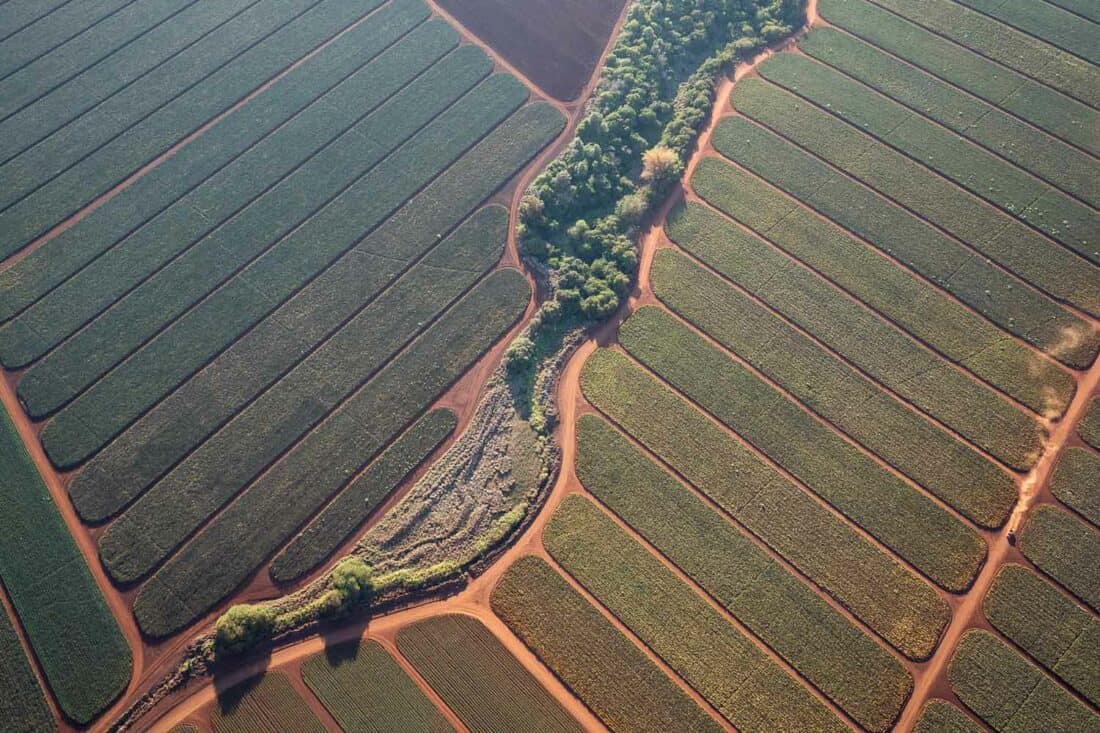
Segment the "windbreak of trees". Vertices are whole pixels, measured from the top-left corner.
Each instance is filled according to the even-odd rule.
[[[600,82],[571,143],[532,184],[521,204],[519,233],[524,254],[549,268],[553,297],[544,304],[539,323],[564,319],[584,321],[601,320],[612,313],[628,290],[638,262],[632,238],[639,223],[661,200],[679,176],[712,103],[716,78],[739,60],[754,55],[767,44],[788,35],[803,22],[804,0],[634,0],[619,36],[606,61]]]

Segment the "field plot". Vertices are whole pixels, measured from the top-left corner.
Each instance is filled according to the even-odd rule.
[[[300,695],[296,692],[287,678],[281,672],[268,672],[257,682],[246,682],[222,694],[214,705],[210,715],[210,725],[215,733],[282,733],[286,731],[299,731],[303,733],[322,733],[326,729]]]
[[[467,616],[447,615],[421,622],[400,631],[397,638],[398,649],[473,733],[507,733],[520,730],[535,730],[548,733],[579,733],[581,728],[531,675],[481,623]]]
[[[1041,570],[1073,593],[1095,611],[1100,612],[1100,566],[1094,561],[1100,554],[1100,532],[1064,510],[1051,505],[1042,505],[1035,511],[1025,528],[1020,540],[1020,546],[1025,556]]]
[[[426,733],[446,733],[454,730],[440,712],[387,652],[374,640],[339,645],[307,660],[302,666],[302,678],[329,712],[345,730],[367,733],[388,733],[392,731],[422,731]]]
[[[1082,418],[1078,424],[1078,432],[1082,439],[1092,446],[1100,450],[1100,397],[1095,397],[1090,403],[1087,413]]]
[[[1100,456],[1085,448],[1073,448],[1067,450],[1060,458],[1051,481],[1051,490],[1057,499],[1083,516],[1095,526],[1100,529]]]
[[[39,663],[60,709],[70,720],[83,725],[103,711],[125,688],[131,677],[131,652],[87,565],[6,412],[0,415],[0,578],[29,644]],[[12,646],[5,642],[4,657],[5,668],[10,662]],[[13,690],[26,690],[26,684],[15,684],[20,678],[13,670]]]
[[[984,729],[969,718],[960,710],[953,705],[944,701],[936,699],[929,702],[922,708],[921,715],[914,729],[914,733],[981,733]]]
[[[0,80],[0,90],[19,89],[0,106],[0,254],[14,256],[0,268],[0,363],[19,371],[16,392],[32,419],[45,421],[40,437],[49,459],[61,470],[78,469],[67,487],[81,519],[106,525],[97,538],[102,563],[118,585],[138,586],[133,607],[141,629],[151,636],[172,635],[221,602],[271,561],[272,580],[291,583],[323,564],[452,433],[459,417],[430,407],[518,320],[530,300],[530,286],[517,270],[498,267],[508,234],[508,210],[486,203],[563,129],[563,115],[506,72],[421,0],[234,0],[230,2],[151,0],[126,5],[104,1],[39,17],[8,4],[3,11],[28,27],[0,44],[0,62],[20,67]],[[52,229],[104,193],[110,193],[63,229]]]
[[[510,64],[553,97],[563,100],[571,100],[578,97],[592,75],[626,0],[529,0],[519,3],[508,0],[440,0],[439,4],[457,20],[499,52]]]
[[[5,692],[0,702],[0,718],[17,730],[29,733],[43,733],[58,729],[31,666],[10,619],[4,614],[0,614],[0,688]]]

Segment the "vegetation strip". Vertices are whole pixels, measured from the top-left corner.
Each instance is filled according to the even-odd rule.
[[[704,733],[721,731],[718,724],[626,637],[622,634],[548,565],[540,559],[528,555],[512,564],[492,591],[491,602],[493,610],[601,720],[614,733],[658,733],[671,730],[689,730]],[[571,620],[567,626],[562,624],[562,618]]]
[[[712,274],[672,251],[658,251],[650,275],[656,295],[671,309],[784,387],[805,405],[984,528],[1001,527],[1016,500],[1016,488],[1010,476],[981,455],[926,420],[908,406],[882,391],[878,385]],[[690,203],[666,219],[666,232],[681,247],[797,323],[836,342],[846,343],[848,334],[858,335],[858,341],[914,369],[921,361],[897,357],[898,351],[883,345],[896,339],[896,332],[819,279],[701,205]],[[985,416],[987,423],[1000,427],[996,417],[1008,414],[1010,426],[1019,431],[1023,416],[1001,400],[977,389],[973,381],[964,379],[952,398],[972,414]],[[930,451],[939,457],[934,463],[926,460]],[[950,383],[951,376],[939,376],[939,383]],[[986,405],[994,408],[992,415],[985,414]],[[1021,440],[1018,432],[1010,439]]]
[[[213,177],[208,179],[35,303],[0,330],[0,356],[8,366],[19,366],[42,356],[89,321],[93,321],[32,370],[34,374],[62,371],[75,382],[63,396],[33,401],[38,412],[49,410],[85,383],[87,373],[100,374],[183,309],[197,301],[225,277],[276,240],[259,222],[273,218],[273,206],[300,207],[302,219],[330,190],[319,173],[339,155],[351,177],[389,151],[349,151],[352,145],[362,148],[360,134],[372,134],[393,108],[407,94],[422,93],[419,103],[426,120],[478,81],[477,65],[461,54],[439,65],[418,82],[412,81],[458,43],[457,34],[441,21],[421,26],[392,48],[373,59]],[[385,45],[420,21],[416,14],[379,23],[375,44]],[[315,198],[291,199],[295,182],[310,179],[316,187]],[[446,71],[459,77],[448,84],[430,83],[431,74]],[[78,369],[65,356],[75,353],[77,361],[90,360],[90,365]],[[279,220],[289,226],[298,223],[288,210]],[[416,129],[414,116],[401,130],[409,134]],[[405,95],[391,97],[408,84]],[[27,389],[28,403],[35,393]],[[146,294],[156,291],[155,301]],[[8,341],[13,330],[15,344]]]
[[[1068,685],[1096,705],[1100,703],[1100,621],[1026,567],[1010,563],[1000,570],[983,603],[985,616],[992,625]]]
[[[173,633],[201,615],[235,589],[380,450],[474,362],[522,313],[530,296],[527,281],[515,270],[502,270],[485,280],[267,471],[209,523],[144,585],[134,604],[135,616],[145,632],[157,637]],[[164,546],[177,539],[176,528],[165,543],[166,530],[154,521],[150,526],[134,525],[141,548]],[[358,352],[346,353],[342,363],[358,361]],[[335,362],[332,379],[341,374],[340,362]],[[193,528],[181,523],[178,528],[184,531]],[[154,548],[151,558],[163,555]],[[178,496],[170,506],[180,507]]]
[[[1100,226],[1100,215],[1093,208],[1039,181],[994,155],[861,86],[831,68],[800,55],[780,54],[762,64],[759,71],[767,80],[799,95],[793,97],[755,79],[737,85],[732,96],[737,109],[834,165],[985,254],[1030,283],[1062,301],[1095,315],[1100,311],[1100,273],[1095,266],[1100,260],[1095,241],[1089,245],[1089,232]],[[990,207],[961,191],[956,185],[988,203]],[[1049,242],[1029,224],[1055,241]],[[807,133],[806,126],[818,128]]]
[[[1100,532],[1063,510],[1051,505],[1042,505],[1034,512],[1024,529],[1020,542],[1022,553],[1041,570],[1075,594],[1096,612],[1100,612],[1100,567],[1094,560],[1100,556]]]
[[[449,733],[453,728],[417,685],[376,641],[362,640],[336,646],[308,659],[302,666],[302,678],[344,730],[366,733],[388,733],[401,730],[429,733]]]
[[[275,558],[269,568],[272,579],[280,583],[289,583],[319,567],[377,508],[418,465],[450,435],[457,423],[454,413],[448,410],[434,410],[422,418],[385,450],[382,455],[338,494]]]
[[[324,733],[325,727],[297,692],[283,673],[274,671],[264,672],[259,681],[245,681],[218,696],[210,715],[210,725],[214,733],[282,733],[289,730],[298,733]]]
[[[950,703],[939,699],[932,699],[923,706],[920,717],[914,728],[914,733],[984,733],[985,729],[970,719],[966,714]]]
[[[1039,348],[1070,367],[1081,368],[1090,365],[1100,347],[1100,334],[1087,322],[1053,302],[917,218],[806,154],[778,136],[739,117],[727,117],[716,127],[711,142],[720,153],[801,200],[809,206],[946,289],[1000,327]]]
[[[1065,411],[1076,387],[1072,378],[1052,361],[1031,351],[1022,343],[892,261],[881,256],[844,231],[770,188],[761,179],[713,158],[703,158],[690,181],[693,190],[708,203],[770,241],[954,363],[1037,412],[1058,416]],[[955,393],[972,394],[971,401],[988,403],[984,410],[1007,411],[975,388],[956,381]],[[982,429],[963,414],[954,417],[942,411],[939,418],[964,433]],[[1026,444],[1034,444],[1038,439],[1035,426],[1020,429]],[[936,368],[936,362],[926,357],[919,362],[927,369]],[[971,423],[970,431],[958,427]]]
[[[57,725],[20,640],[4,609],[0,606],[0,687],[5,693],[0,699],[0,719],[9,721],[15,730],[39,733],[57,730]]]
[[[511,77],[501,75],[489,78],[321,211],[180,319],[63,410],[44,428],[43,445],[58,466],[72,466],[92,453],[197,370],[230,346],[236,339],[359,244],[362,239],[463,155],[474,159],[493,142],[474,147],[482,137],[494,130],[523,100],[527,91]],[[370,253],[376,261],[370,281],[378,288],[400,270],[406,259],[389,253]],[[531,107],[495,131],[496,137],[507,136],[518,125],[536,117],[539,107]],[[546,139],[546,122],[522,133],[525,141]],[[529,156],[534,150],[520,146]]]
[[[475,619],[460,615],[444,615],[422,621],[401,630],[397,637],[397,648],[470,730],[480,733],[508,733],[521,730],[532,730],[547,733],[581,732],[580,726],[496,638],[491,632]]]
[[[1100,450],[1100,395],[1092,398],[1086,412],[1077,425],[1077,430],[1082,439],[1091,446]]]
[[[987,546],[974,530],[843,439],[745,367],[732,360],[674,318],[652,307],[639,310],[620,328],[620,342],[640,362],[739,435],[892,550],[943,587],[954,590],[967,587],[985,558]],[[938,539],[932,547],[925,538],[930,535]]]
[[[952,688],[962,702],[999,733],[1057,730],[1093,733],[1100,730],[1100,718],[1023,657],[991,634],[982,630],[971,630],[960,641],[948,668],[947,676]]]
[[[722,431],[701,413],[617,352],[603,351],[588,358],[582,377],[582,389],[590,401],[730,515],[836,599],[893,646],[911,659],[924,659],[932,653],[951,612],[933,588],[901,566],[893,557],[860,536],[847,524]]]
[[[800,50],[921,114],[1042,178],[1047,182],[1095,207],[1100,206],[1100,161],[996,107],[988,104],[931,75],[849,35],[832,28],[825,27],[814,30],[798,43]],[[1032,211],[1032,223],[1046,222],[1042,211]]]
[[[78,725],[90,722],[121,694],[130,680],[132,654],[87,565],[6,412],[0,418],[0,579],[61,711]]]
[[[823,19],[900,58],[1054,135],[1095,155],[1100,155],[1100,112],[932,33],[865,0],[820,0],[818,9]],[[1089,104],[1100,104],[1100,92],[1092,91]],[[1088,91],[1088,86],[1079,86],[1078,91]]]
[[[1100,456],[1086,448],[1070,447],[1060,457],[1050,484],[1051,489],[1056,498],[1079,513],[1096,527],[1100,529]]]
[[[380,0],[324,0],[302,16],[244,54],[208,81],[216,91],[212,93],[203,85],[195,88],[124,134],[120,136],[0,213],[0,224],[7,233],[0,255],[5,257],[21,249],[153,159],[295,61],[364,16],[380,4]],[[335,60],[342,44],[334,43],[294,70],[305,74]],[[168,201],[175,191],[186,190],[191,175],[202,179],[217,167],[204,170],[190,169],[181,180],[159,192]],[[149,184],[171,180],[174,166],[170,166]],[[268,94],[260,94],[256,99],[266,104]],[[232,145],[231,139],[220,139],[221,144]]]

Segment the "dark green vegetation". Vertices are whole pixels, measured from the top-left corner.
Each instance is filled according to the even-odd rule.
[[[578,476],[588,490],[703,589],[713,599],[843,709],[871,729],[882,729],[899,713],[912,685],[909,675],[897,660],[833,608],[745,532],[651,461],[606,423],[590,415],[578,420]]]
[[[556,561],[675,671],[741,731],[797,730],[838,731],[845,727],[812,695],[687,585],[590,502],[575,495],[566,498],[545,530],[543,541]]]
[[[1020,547],[1026,557],[1045,573],[1060,583],[1094,610],[1100,612],[1100,565],[1095,561],[1100,555],[1100,532],[1066,511],[1050,505],[1043,505],[1036,510],[1028,522],[1021,536]]]
[[[105,709],[125,688],[131,676],[131,652],[84,559],[7,413],[0,414],[0,579],[61,711],[76,723],[85,724]],[[29,692],[13,671],[13,689]],[[11,644],[4,644],[4,666],[10,665]]]
[[[210,713],[210,725],[215,733],[282,733],[289,731],[304,733],[321,733],[326,729],[300,695],[296,692],[287,678],[281,672],[268,672],[257,681],[247,681],[221,694]]]
[[[29,733],[43,733],[56,730],[57,726],[20,641],[10,619],[4,613],[0,613],[0,687],[4,692],[0,702],[0,718],[17,730]]]
[[[422,731],[426,733],[446,733],[454,729],[413,681],[376,641],[363,641],[339,645],[307,660],[302,667],[302,678],[344,730],[360,733],[389,733],[393,731]]]
[[[1087,411],[1078,423],[1077,428],[1079,434],[1084,441],[1096,448],[1100,451],[1100,397],[1094,397],[1089,404]]]
[[[976,630],[967,633],[961,640],[948,668],[947,675],[953,689],[963,703],[999,733],[1015,733],[1051,731],[1074,731],[1078,733],[1093,733],[1100,730],[1100,718],[1020,654],[988,632]]]
[[[1001,569],[984,602],[984,612],[990,623],[1055,675],[1094,704],[1100,703],[1100,621],[1029,569],[1019,565],[1008,565]]]
[[[1078,512],[1095,526],[1100,527],[1100,456],[1086,448],[1070,447],[1060,457],[1051,480],[1051,491],[1061,502]]]
[[[615,733],[659,733],[672,730],[688,730],[706,733],[721,731],[720,726],[712,719],[652,661],[564,579],[542,560],[534,557],[523,557],[511,566],[494,589],[491,598],[493,610],[588,707]]]
[[[949,609],[930,586],[894,560],[889,554],[863,537],[846,522],[766,463],[697,409],[617,352],[603,351],[588,359],[581,382],[588,400],[757,537],[839,601],[896,648],[914,660],[929,656],[949,618]],[[889,510],[880,508],[885,517]]]
[[[937,699],[933,699],[924,705],[919,718],[914,728],[914,733],[981,733],[984,729],[968,717],[960,710],[950,703]]]
[[[550,733],[579,733],[581,728],[531,675],[484,626],[473,618],[459,615],[447,615],[420,622],[399,632],[397,639],[398,649],[473,733],[509,733],[513,731],[528,730]]]

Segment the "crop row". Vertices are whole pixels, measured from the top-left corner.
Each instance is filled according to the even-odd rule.
[[[864,0],[821,0],[818,10],[825,20],[846,30],[868,42],[1070,143],[1081,147],[1094,154],[1100,154],[1100,112],[1020,74],[997,64]],[[1100,92],[1089,93],[1089,104],[1100,104]]]
[[[913,659],[923,659],[932,652],[949,617],[949,609],[933,588],[906,570],[894,558],[860,536],[852,528],[723,431],[708,418],[617,352],[597,352],[586,364],[581,383],[587,399],[786,560],[840,602],[896,648]]]
[[[1100,395],[1092,398],[1085,414],[1080,420],[1077,426],[1078,433],[1084,441],[1096,448],[1100,450]]]
[[[651,273],[656,294],[667,306],[778,383],[802,403],[984,528],[1001,526],[1016,501],[1016,488],[1009,475],[961,441],[957,440],[878,387],[876,383],[832,355],[776,315],[680,255],[659,251]],[[915,368],[914,358],[898,356],[906,350],[889,347],[902,335],[820,279],[702,205],[690,203],[666,219],[666,232],[679,246],[812,333],[822,333],[829,342],[841,344],[846,355],[863,346]],[[928,369],[947,373],[936,380],[951,385],[954,402],[961,403],[970,414],[984,416],[986,426],[1011,426],[1010,438],[1018,442],[1029,421],[1020,412],[941,362]],[[930,452],[938,457],[933,463],[926,459]],[[1007,439],[998,441],[1002,453]]]
[[[983,630],[972,630],[962,638],[948,667],[947,677],[954,691],[962,702],[998,733],[1021,731],[1074,731],[1078,733],[1094,733],[1100,730],[1100,718],[1073,697],[1038,668],[993,635]]]
[[[1062,680],[1095,704],[1100,703],[1100,621],[1026,567],[1010,563],[1001,569],[984,601],[984,614],[991,624]]]
[[[214,733],[283,733],[288,730],[303,733],[323,733],[326,729],[282,672],[265,672],[258,682],[246,681],[218,695],[210,714],[210,725]]]
[[[470,730],[482,733],[508,733],[525,730],[553,733],[580,733],[581,728],[487,628],[475,619],[460,615],[447,615],[426,620],[401,630],[397,637],[397,648]]]
[[[520,273],[509,269],[492,274],[446,313],[438,321],[236,497],[234,501],[150,578],[135,599],[134,611],[140,625],[149,635],[162,636],[175,632],[211,608],[242,583],[304,523],[451,384],[523,313],[529,298],[529,285]],[[201,494],[200,501],[169,493],[158,512],[141,515],[122,532],[115,533],[117,522],[100,542],[104,564],[117,573],[118,568],[145,570],[168,553],[163,551],[181,540],[222,503],[242,488],[241,484],[214,487],[204,481],[188,487],[192,496]],[[324,391],[342,394],[341,381],[361,380],[355,366],[363,358],[354,341],[330,362],[331,370],[319,370],[324,378],[288,417],[292,418],[317,408],[327,396]],[[229,453],[217,455],[220,470],[227,473],[226,460],[250,463],[234,443]]]
[[[0,720],[7,720],[14,730],[43,733],[57,729],[53,716],[12,623],[5,612],[0,607],[0,685],[5,693],[0,698]]]
[[[740,117],[727,117],[716,127],[711,140],[718,152],[748,169],[947,290],[1005,330],[1029,342],[1071,367],[1081,368],[1090,365],[1100,347],[1100,334],[1088,322],[1073,314],[916,217],[802,151],[775,134]]]
[[[1007,162],[876,93],[831,68],[801,55],[780,53],[760,66],[760,74],[812,102],[813,106],[760,81],[737,85],[732,95],[738,109],[964,241],[1047,293],[1093,314],[1100,312],[1100,274],[1094,266],[1100,259],[1095,243],[1088,244],[1089,232],[1100,228],[1100,219],[1095,210],[1036,179]],[[1037,226],[1064,247],[1049,241],[1026,224]],[[993,206],[987,206],[953,185],[951,181]]]
[[[0,224],[6,233],[0,256],[9,256],[142,167],[298,59],[379,5],[379,0],[323,0],[294,23],[285,26],[244,54],[141,122],[108,142],[0,213]],[[221,166],[187,169],[183,164],[191,161],[187,158],[158,175],[155,181],[176,181],[159,193],[167,202]],[[357,33],[349,33],[333,44],[296,69],[299,82],[334,62]],[[216,133],[209,139],[222,146],[222,165],[234,155],[229,149],[240,143],[232,137]],[[252,113],[276,100],[261,93]],[[4,186],[5,196],[26,194],[12,186]],[[305,104],[298,107],[277,105],[288,115]],[[300,89],[297,94],[311,98],[313,89]],[[249,139],[255,139],[255,130],[249,130]],[[13,203],[4,197],[5,205]]]
[[[396,46],[374,58],[267,137],[39,299],[0,330],[0,358],[11,368],[37,359],[105,310],[109,310],[44,361],[43,371],[65,370],[65,353],[90,351],[91,342],[105,353],[84,369],[103,371],[143,341],[169,314],[177,314],[279,238],[279,225],[294,225],[391,150],[363,149],[362,137],[379,136],[394,148],[417,129],[417,118],[426,122],[489,72],[461,54],[438,65],[394,99],[390,98],[457,44],[457,34],[442,21],[422,25]],[[377,26],[376,45],[383,46],[418,20],[414,17],[398,17]],[[134,309],[145,313],[146,322],[120,343],[107,342],[102,333],[107,328],[118,338],[118,319],[136,320]],[[412,119],[395,129],[391,109],[414,90],[423,95],[416,111],[401,110]],[[54,408],[68,393],[47,399],[28,392],[39,412]],[[336,159],[348,168],[344,179],[328,173]],[[459,77],[447,85],[431,78],[446,71]],[[176,294],[172,287],[195,291],[189,301]],[[317,190],[299,191],[307,180],[315,183]],[[77,371],[74,391],[85,385]],[[151,303],[147,293],[151,290],[160,296]],[[186,288],[188,276],[195,284]]]
[[[722,729],[649,658],[621,633],[544,561],[528,555],[511,565],[492,591],[491,602],[493,610],[512,630],[614,733],[657,733],[674,730],[688,730],[700,733],[716,733]]]
[[[1080,62],[1082,57],[1094,64],[1100,62],[1094,31],[1085,23],[1044,3],[1039,4],[1018,0],[926,0],[920,13],[903,0],[872,0],[878,4],[998,62],[1089,103],[1100,101],[1096,88],[1100,81],[1100,69]],[[1050,45],[1051,36],[1058,36],[1058,48]],[[1020,28],[1028,32],[1021,32],[1009,26]],[[1071,51],[1077,58],[1061,49]]]
[[[9,1],[0,6],[0,30],[0,40],[6,40],[35,22],[49,15],[58,8],[67,4],[68,0],[20,0],[13,2]]]
[[[1085,17],[1095,22],[1100,23],[1100,7],[1090,0],[1048,0],[1048,2]]]
[[[986,545],[972,528],[864,453],[741,364],[733,360],[662,309],[652,307],[639,310],[620,328],[620,341],[631,354],[678,391],[711,414],[859,526],[940,585],[951,590],[966,588],[985,558]],[[928,535],[938,538],[935,544],[926,542]]]
[[[1100,529],[1100,456],[1084,448],[1071,447],[1065,451],[1059,460],[1050,484],[1053,494],[1062,502],[1082,515]]]
[[[911,65],[905,63],[854,37],[832,28],[825,27],[814,30],[799,42],[799,48],[805,53],[872,87],[876,90],[1044,179],[1049,183],[1095,206],[1100,205],[1100,162],[1017,118],[964,92]]]
[[[922,707],[921,714],[913,729],[914,733],[984,733],[984,729],[972,720],[958,708],[944,700],[933,698]]]
[[[578,476],[586,488],[685,573],[741,623],[857,721],[872,730],[883,730],[897,716],[913,684],[907,672],[894,658],[733,525],[642,454],[601,419],[584,415],[578,422]],[[774,728],[802,729],[789,720],[786,728],[774,720]],[[604,561],[612,568],[623,553]],[[608,531],[586,536],[603,541]],[[573,573],[569,560],[557,558]],[[739,728],[744,721],[730,717]],[[730,680],[743,677],[730,672]],[[551,552],[560,555],[548,541]]]
[[[165,330],[66,407],[44,428],[42,440],[50,457],[60,466],[71,466],[91,454],[254,325],[356,247],[365,236],[464,154],[522,103],[527,91],[513,78],[504,74],[489,78],[302,225]],[[365,282],[367,291],[383,284],[405,265],[406,258],[395,252],[377,253],[389,262],[376,262]],[[546,122],[527,133],[524,142],[545,142],[552,134]],[[506,137],[513,128],[535,118],[537,111],[517,115],[497,133]],[[480,159],[478,150],[472,150],[467,159]],[[522,146],[527,158],[535,150]]]
[[[471,152],[403,206],[401,210],[337,262],[330,272],[316,279],[274,314],[262,321],[207,367],[138,421],[87,465],[70,487],[75,505],[85,518],[106,518],[136,497],[268,385],[369,302],[385,287],[384,277],[393,275],[395,257],[411,264],[431,249],[439,240],[517,170],[561,129],[562,119],[551,107],[536,105],[523,110],[482,141]],[[446,270],[480,270],[503,246],[506,211],[492,206],[461,227],[436,254],[425,260],[426,266],[443,268],[439,275],[447,282],[455,276]],[[433,273],[416,267],[410,277],[414,283]]]
[[[388,447],[366,470],[343,489],[273,560],[269,569],[272,579],[280,583],[292,582],[318,567],[351,535],[418,465],[449,436],[456,426],[456,417],[450,410],[434,410],[419,420]]]
[[[711,158],[702,159],[689,184],[699,196],[833,282],[931,348],[1037,412],[1064,413],[1075,390],[1074,380],[1052,361],[1035,354],[1023,344],[887,258],[881,256],[844,231],[777,192],[755,176]],[[938,417],[962,433],[980,436],[983,428],[964,414],[944,414],[942,404]],[[1035,443],[1034,427],[1021,433],[1026,445]],[[955,384],[953,394],[974,394],[974,389]],[[926,357],[919,361],[923,368],[932,368],[935,364]],[[895,370],[904,365],[896,360],[890,362]],[[862,368],[875,372],[869,363]]]
[[[18,24],[6,23],[0,25],[0,48],[3,52],[3,60],[0,64],[0,78],[6,77],[14,71],[64,43],[128,4],[127,0],[105,0],[93,3],[77,3],[75,7],[61,7],[59,12],[49,13],[50,0],[32,4],[44,6],[45,16],[35,21],[34,28],[20,28]]]
[[[375,641],[364,640],[341,644],[308,659],[302,666],[302,679],[344,730],[383,733],[390,731],[421,731],[425,733],[452,733],[453,727],[391,656]]]
[[[1095,561],[1100,555],[1100,532],[1063,510],[1051,505],[1043,505],[1036,510],[1024,529],[1020,542],[1021,549],[1026,557],[1045,573],[1059,582],[1086,603],[1095,611],[1100,612],[1100,565]]]
[[[124,690],[131,676],[131,652],[90,571],[10,419],[5,412],[0,415],[0,578],[30,645],[41,666],[61,710],[76,723],[87,723],[103,710]]]
[[[162,237],[154,230],[113,250],[48,295],[11,324],[48,336],[49,340],[36,346],[47,349],[110,302],[113,270],[122,269],[125,275],[117,291],[121,294],[138,282],[139,286],[29,370],[20,385],[20,396],[33,415],[46,415],[65,404],[240,271],[264,257],[276,257],[280,249],[289,247],[294,230],[315,216],[326,216],[325,207],[349,186],[369,175],[384,159],[465,94],[489,72],[488,58],[473,49],[448,57],[251,204],[243,211],[201,239]],[[362,81],[381,91],[401,87],[418,68],[405,70],[387,84],[381,73],[361,77]],[[427,48],[407,47],[411,54],[436,57],[445,49],[431,48],[432,29],[428,29],[428,38],[415,34],[409,39]],[[452,31],[445,26],[434,26],[446,46],[453,45]],[[177,258],[152,275],[143,265],[159,266],[164,255]],[[312,106],[320,116],[338,117],[323,104]],[[312,136],[319,125],[291,128],[289,124],[284,130],[298,129]],[[226,180],[239,187],[245,172]],[[369,106],[369,95],[362,93],[353,96]],[[178,218],[188,219],[186,206],[178,210]],[[171,245],[152,246],[149,242],[168,241]],[[292,141],[284,140],[277,149],[288,148]],[[56,330],[45,324],[58,322]],[[96,293],[106,294],[100,303]],[[348,112],[355,115],[354,102]]]

